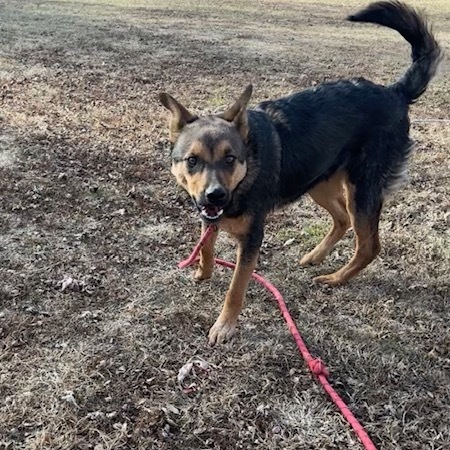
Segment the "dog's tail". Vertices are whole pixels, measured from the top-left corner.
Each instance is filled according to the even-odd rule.
[[[396,30],[409,42],[412,48],[412,64],[401,79],[394,83],[390,87],[404,96],[411,104],[424,93],[430,81],[436,73],[439,63],[442,59],[443,55],[440,47],[433,35],[431,29],[428,25],[424,16],[409,6],[397,1],[379,1],[371,4],[364,9],[347,18],[351,21],[376,23]]]

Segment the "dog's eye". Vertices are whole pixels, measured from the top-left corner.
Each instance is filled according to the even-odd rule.
[[[197,163],[197,157],[191,156],[187,158],[187,162],[189,167],[194,168]]]
[[[226,158],[226,163],[230,165],[233,164],[236,158],[236,157],[232,155],[228,155]]]

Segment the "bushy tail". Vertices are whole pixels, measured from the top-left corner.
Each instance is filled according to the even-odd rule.
[[[442,59],[443,54],[428,25],[424,16],[409,6],[397,1],[379,1],[371,4],[364,9],[347,18],[351,21],[376,23],[396,30],[409,42],[412,48],[412,64],[401,79],[390,87],[400,93],[411,103],[422,95],[426,89],[428,84],[436,73],[439,63]]]

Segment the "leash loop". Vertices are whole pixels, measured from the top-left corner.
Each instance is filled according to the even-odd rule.
[[[212,233],[218,230],[218,226],[209,226],[205,232],[202,236],[200,240],[194,248],[190,256],[185,260],[178,263],[178,268],[182,269],[189,266],[193,264],[198,260],[197,256],[201,249],[209,238]]]

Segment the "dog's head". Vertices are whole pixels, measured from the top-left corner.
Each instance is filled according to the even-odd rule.
[[[250,84],[237,101],[222,114],[200,118],[192,114],[182,105],[169,95],[165,93],[160,95],[161,102],[171,113],[169,126],[170,140],[173,145],[172,156],[172,172],[181,186],[189,193],[197,207],[203,219],[209,222],[217,221],[230,204],[234,191],[246,175],[248,151],[247,147],[249,132],[246,108],[252,93],[252,87]]]

